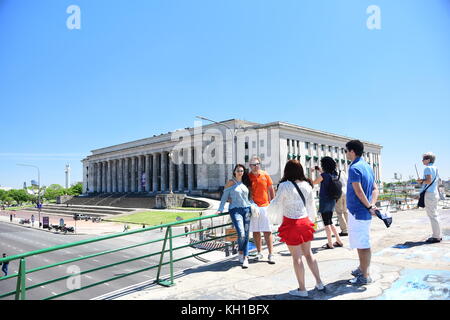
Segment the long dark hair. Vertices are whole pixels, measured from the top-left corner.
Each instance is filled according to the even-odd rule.
[[[303,168],[301,164],[298,160],[289,160],[286,164],[284,170],[284,175],[280,182],[290,181],[294,182],[297,180],[304,181],[308,182],[313,188],[313,184],[311,180],[305,176]]]
[[[241,167],[244,171],[242,178],[242,183],[247,186],[250,192],[251,184],[251,182],[248,174],[248,170],[245,166],[241,164],[238,164],[234,167],[233,172],[233,177],[235,177],[235,172],[237,168]]]

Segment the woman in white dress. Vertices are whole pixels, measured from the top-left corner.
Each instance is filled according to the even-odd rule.
[[[294,270],[296,275],[299,287],[297,289],[289,291],[289,294],[302,297],[308,297],[308,292],[305,286],[305,272],[302,260],[302,256],[304,256],[310,269],[315,277],[316,283],[315,289],[323,292],[325,288],[321,280],[317,261],[311,251],[311,239],[313,241],[314,225],[310,218],[315,217],[316,210],[312,185],[312,181],[304,176],[303,168],[298,160],[289,160],[284,169],[284,175],[280,182],[275,198],[271,202],[267,209],[267,213],[270,219],[273,224],[281,224],[278,230],[281,241],[286,243],[293,259]]]

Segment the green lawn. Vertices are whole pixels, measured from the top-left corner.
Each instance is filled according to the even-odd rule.
[[[140,224],[144,224],[147,226],[151,226],[168,223],[175,222],[177,221],[176,218],[179,217],[183,218],[184,220],[199,217],[199,212],[181,212],[159,211],[149,211],[147,212],[141,212],[128,215],[116,218],[108,219],[104,221],[110,221],[128,223]]]

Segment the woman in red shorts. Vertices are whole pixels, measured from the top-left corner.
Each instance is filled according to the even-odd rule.
[[[315,216],[315,207],[312,181],[304,176],[303,168],[298,160],[289,160],[284,169],[284,175],[279,184],[275,197],[271,202],[267,209],[267,213],[273,224],[281,224],[278,230],[281,241],[286,243],[292,256],[294,269],[298,282],[299,288],[289,291],[289,294],[302,297],[308,297],[308,292],[305,286],[305,271],[302,260],[302,256],[304,256],[308,265],[314,276],[316,281],[316,289],[320,291],[325,291],[325,288],[321,280],[317,261],[314,257],[311,251],[311,240],[313,240],[314,226],[309,217]]]

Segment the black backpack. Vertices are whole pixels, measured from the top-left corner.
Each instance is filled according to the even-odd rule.
[[[327,190],[329,195],[332,199],[337,200],[342,196],[342,184],[340,180],[340,177],[341,171],[339,171],[339,175],[331,174],[330,173],[331,179],[331,181]]]

